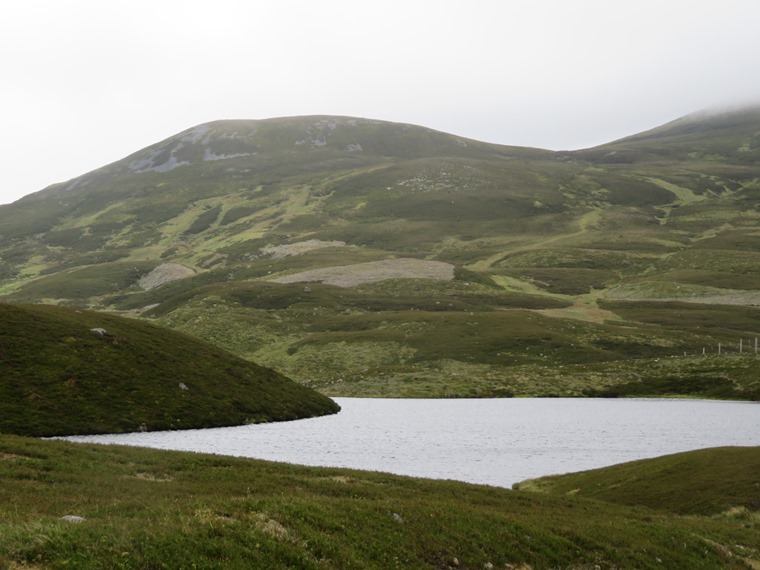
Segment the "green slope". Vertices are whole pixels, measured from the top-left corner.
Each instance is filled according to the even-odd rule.
[[[601,146],[586,152],[609,162],[625,160],[641,160],[646,156],[650,157],[675,158],[686,160],[702,159],[713,162],[756,163],[760,156],[760,135],[757,130],[756,120],[760,105],[724,110],[705,110],[688,115],[651,130],[624,138]]]
[[[516,489],[557,495],[571,495],[624,505],[639,506],[685,515],[724,515],[755,522],[755,527],[760,521],[760,447],[745,448],[718,448],[682,453],[573,474],[546,477],[515,484]]]
[[[223,121],[200,125],[95,171],[0,208],[0,293],[6,301],[51,303],[127,312],[194,334],[333,394],[462,396],[607,393],[620,360],[636,357],[651,371],[657,358],[716,353],[719,344],[733,353],[760,334],[760,327],[740,316],[760,303],[760,160],[760,107],[686,117],[651,131],[578,152],[555,152],[487,144],[415,126],[345,117],[300,117],[254,121]],[[701,380],[673,387],[665,380],[634,388],[631,393],[756,397],[755,363],[725,363],[726,373],[715,387]],[[674,375],[704,377],[701,360],[681,361]],[[145,282],[179,267],[184,278],[149,289]],[[656,322],[663,305],[685,303],[675,321]],[[592,366],[569,383],[559,365]],[[712,306],[713,327],[696,322]],[[477,335],[464,334],[468,327],[479,328]]]
[[[278,373],[243,360],[200,340],[144,322],[100,313],[37,305],[0,305],[0,432],[40,436],[195,428],[235,425],[251,422],[286,420],[334,413],[339,409],[334,402],[285,378]]]
[[[760,536],[757,519],[680,515],[582,498],[519,492],[460,483],[409,478],[369,472],[313,468],[216,456],[0,436],[0,566],[8,568],[375,568],[740,568],[755,567],[760,559]],[[684,474],[683,483],[704,476],[699,470],[711,470],[710,464]],[[79,525],[60,520],[67,515],[84,517]]]

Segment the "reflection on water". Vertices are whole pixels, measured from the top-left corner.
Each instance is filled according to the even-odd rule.
[[[521,480],[549,474],[571,472],[687,450],[728,445],[747,446],[760,445],[760,405],[752,403],[690,400],[621,399],[478,399],[432,400],[335,398],[343,410],[334,416],[289,422],[214,429],[71,437],[72,441],[110,443],[251,457],[308,465],[346,467],[433,478],[450,479],[508,487]]]

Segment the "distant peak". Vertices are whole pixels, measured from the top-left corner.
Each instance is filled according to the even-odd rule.
[[[219,120],[201,124],[181,132],[128,157],[127,170],[133,173],[165,173],[181,167],[202,162],[261,156],[285,155],[294,152],[328,151],[337,155],[349,156],[364,153],[406,156],[425,156],[433,152],[451,153],[468,147],[470,143],[465,139],[424,127],[401,123],[346,116],[313,115],[250,120]]]
[[[672,122],[682,121],[696,122],[719,118],[729,117],[735,115],[740,115],[760,113],[760,102],[756,101],[751,102],[737,103],[726,105],[715,106],[702,109],[688,114]]]

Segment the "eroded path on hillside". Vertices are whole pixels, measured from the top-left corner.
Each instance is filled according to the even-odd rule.
[[[575,232],[561,234],[531,242],[528,244],[522,244],[517,248],[503,250],[468,266],[468,268],[477,271],[485,271],[491,268],[497,263],[509,255],[514,255],[531,251],[539,250],[560,242],[564,242],[583,235],[590,229],[596,228],[602,216],[603,208],[595,208],[579,217],[577,221],[579,226],[579,230]]]

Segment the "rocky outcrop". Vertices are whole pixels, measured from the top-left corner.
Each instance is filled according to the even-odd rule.
[[[350,287],[392,279],[408,278],[417,279],[427,279],[447,281],[454,279],[454,266],[448,263],[435,261],[404,258],[398,258],[334,267],[324,268],[297,273],[271,280],[277,283],[318,282],[341,287]]]
[[[175,263],[167,263],[158,266],[139,280],[138,284],[142,289],[149,290],[174,281],[194,276],[196,271],[183,265]]]

